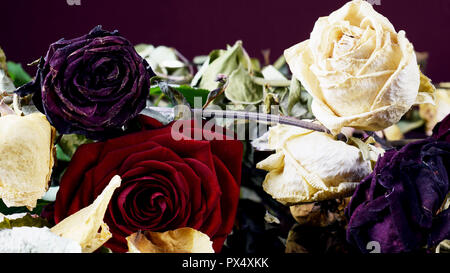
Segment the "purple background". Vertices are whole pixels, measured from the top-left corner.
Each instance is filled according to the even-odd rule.
[[[49,44],[61,38],[72,38],[86,33],[99,23],[107,30],[117,29],[126,37],[134,43],[144,42],[159,45],[173,46],[190,59],[195,55],[208,54],[212,49],[221,48],[240,39],[251,56],[262,59],[261,49],[271,49],[272,62],[287,48],[308,38],[318,16],[325,16],[342,6],[347,0],[268,1],[256,0],[228,0],[224,1],[170,0],[155,1],[121,0],[81,0],[81,6],[69,6],[65,0],[2,0],[0,22],[0,44],[9,60],[28,63],[45,54]],[[416,51],[428,51],[430,55],[427,69],[427,73],[435,83],[450,80],[450,0],[380,0],[382,4],[374,8],[388,18],[398,30],[405,30],[408,38],[414,44]],[[34,74],[34,68],[26,69]]]

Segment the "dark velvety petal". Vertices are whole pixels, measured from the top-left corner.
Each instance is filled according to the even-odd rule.
[[[220,228],[215,234],[212,238],[214,250],[217,252],[220,252],[224,241],[228,235],[231,231],[233,227],[236,215],[239,198],[240,190],[240,180],[236,181],[227,167],[217,156],[214,156],[215,169],[217,174],[222,192],[220,207],[221,207],[221,214],[222,220]]]
[[[363,252],[367,252],[367,244],[371,241],[376,241],[380,243],[382,252],[405,252],[418,251],[428,243],[429,247],[435,246],[439,241],[444,239],[449,228],[444,222],[436,219],[445,219],[445,212],[437,213],[449,191],[450,142],[436,141],[433,136],[427,139],[409,144],[398,151],[392,150],[388,151],[378,160],[373,173],[364,179],[357,188],[345,213],[350,219],[347,231],[347,240],[356,246]]]
[[[103,139],[117,136],[127,122],[135,117],[145,107],[150,85],[149,80],[154,74],[149,67],[147,62],[139,56],[130,42],[119,35],[118,31],[110,32],[103,30],[100,26],[93,29],[89,34],[69,40],[62,39],[52,44],[49,48],[46,57],[42,59],[37,72],[35,81],[18,90],[18,94],[24,95],[33,93],[33,100],[38,109],[46,115],[49,121],[61,134],[74,133],[82,134],[95,139]]]
[[[242,159],[242,144],[238,141],[219,141],[195,140],[188,138],[177,140],[172,138],[172,124],[165,126],[154,120],[144,117],[139,117],[143,122],[144,127],[151,126],[160,128],[151,130],[145,130],[97,143],[98,146],[83,145],[77,150],[71,163],[62,181],[60,191],[62,195],[55,204],[58,215],[65,215],[75,212],[88,205],[100,194],[114,175],[121,175],[123,184],[115,192],[108,207],[104,220],[108,225],[113,236],[105,245],[116,252],[126,252],[127,248],[125,237],[140,230],[165,231],[187,226],[195,228],[209,235],[216,251],[220,251],[222,245],[233,226],[239,196],[240,174],[240,163]],[[217,132],[205,130],[203,135],[218,136]],[[83,156],[93,152],[95,157]],[[185,127],[193,133],[196,129]]]
[[[195,216],[192,221],[198,220],[194,218],[196,217],[203,219],[204,220],[197,223],[191,222],[189,226],[197,229],[212,237],[213,237],[222,224],[220,202],[222,194],[222,190],[219,183],[216,172],[200,161],[194,159],[186,158],[185,161],[199,176],[201,180],[202,207],[200,208],[199,215]]]
[[[450,142],[450,114],[446,116],[446,118],[437,124],[433,129],[433,135],[432,137],[439,140],[444,141]]]

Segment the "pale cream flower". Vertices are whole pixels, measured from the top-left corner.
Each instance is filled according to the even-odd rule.
[[[335,134],[339,133],[342,127],[353,127],[359,129],[375,131],[381,130],[399,121],[415,102],[420,103],[433,100],[428,93],[419,93],[420,73],[413,46],[406,37],[404,31],[397,32],[387,18],[376,12],[368,2],[360,0],[353,0],[328,16],[318,19],[311,34],[310,39],[293,46],[285,51],[285,58],[294,76],[299,79],[306,89],[313,97],[312,110],[317,119]]]
[[[269,171],[263,183],[264,190],[281,203],[290,205],[305,202],[318,201],[343,197],[351,195],[361,179],[371,172],[371,159],[376,160],[379,152],[376,148],[361,141],[359,145],[363,145],[368,148],[364,152],[355,146],[334,139],[332,135],[287,125],[278,125],[270,128],[269,132],[268,143],[269,148],[273,149],[277,152],[257,164],[257,168]]]

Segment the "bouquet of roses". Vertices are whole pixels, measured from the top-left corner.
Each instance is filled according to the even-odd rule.
[[[190,61],[174,48],[144,44],[133,45],[117,31],[107,31],[98,26],[85,35],[71,39],[61,39],[51,44],[45,56],[36,61],[37,73],[33,79],[17,64],[8,61],[0,49],[0,140],[0,200],[0,252],[222,252],[255,252],[264,250],[290,252],[385,252],[446,251],[450,237],[449,191],[450,165],[450,106],[448,84],[440,84],[437,89],[420,69],[414,48],[403,31],[397,32],[392,24],[366,1],[354,0],[315,23],[309,39],[291,47],[274,64],[262,63],[248,55],[241,42]]]

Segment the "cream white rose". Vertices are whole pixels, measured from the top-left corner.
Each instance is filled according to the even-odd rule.
[[[376,12],[368,1],[356,0],[347,3],[343,7],[327,16],[318,19],[311,34],[309,39],[286,50],[284,54],[287,62],[294,76],[299,79],[306,89],[313,97],[312,110],[317,119],[335,134],[339,133],[342,127],[352,127],[365,130],[377,131],[385,128],[399,121],[402,116],[417,100],[422,101],[428,99],[418,95],[420,79],[420,73],[413,46],[405,36],[404,30],[397,33],[387,18]]]
[[[359,148],[334,139],[332,135],[287,125],[278,125],[270,128],[268,136],[268,148],[276,150],[277,152],[257,164],[257,168],[269,171],[263,183],[264,190],[281,203],[290,205],[305,202],[318,201],[343,197],[351,195],[361,179],[371,172],[371,158],[377,158],[375,146],[367,145],[367,157]]]

